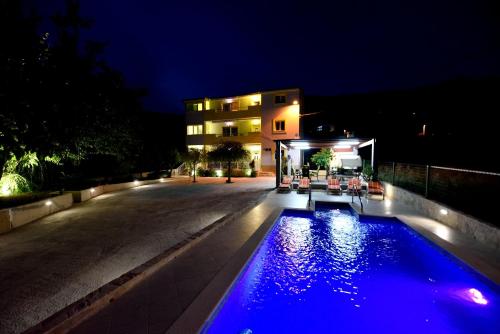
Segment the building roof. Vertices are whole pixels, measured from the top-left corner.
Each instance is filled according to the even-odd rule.
[[[211,97],[208,96],[195,98],[184,99],[183,102],[187,102],[196,101],[207,99],[216,99],[233,98],[237,98],[252,95],[267,93],[280,92],[298,90],[300,91],[301,89],[297,87],[293,87],[295,88],[287,88],[279,89],[265,90],[243,94],[225,96]]]

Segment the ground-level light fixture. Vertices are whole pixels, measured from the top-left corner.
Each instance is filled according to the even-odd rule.
[[[293,100],[293,105],[298,105],[298,100]]]
[[[90,192],[93,193],[95,192],[95,188],[90,188]]]
[[[47,200],[45,203],[46,206],[50,206],[54,203],[50,200]]]
[[[160,179],[160,182],[164,182],[164,178],[162,176]]]
[[[11,195],[11,192],[7,185],[4,185],[1,189],[1,195],[7,196]]]
[[[217,177],[222,177],[223,173],[221,169],[217,169],[216,171],[215,169],[215,173]]]
[[[134,185],[138,185],[139,183],[139,181],[138,180],[134,180]]]
[[[447,215],[448,214],[448,210],[444,209],[440,209],[440,214],[443,215]]]

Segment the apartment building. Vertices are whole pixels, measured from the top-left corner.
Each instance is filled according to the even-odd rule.
[[[226,141],[239,141],[250,152],[255,164],[256,170],[266,172],[275,172],[275,140],[300,139],[300,124],[299,119],[301,104],[301,89],[290,89],[267,91],[238,96],[211,98],[201,98],[185,100],[186,114],[186,143],[188,147],[208,151],[217,144]]]

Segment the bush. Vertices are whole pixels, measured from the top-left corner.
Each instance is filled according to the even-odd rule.
[[[372,179],[373,175],[373,170],[370,164],[366,164],[363,169],[362,172],[363,178],[368,181],[370,181]]]
[[[203,177],[213,177],[217,176],[216,173],[217,172],[213,169],[205,169],[201,167],[200,166],[197,170],[197,175]]]

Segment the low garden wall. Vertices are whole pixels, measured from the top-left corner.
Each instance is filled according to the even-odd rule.
[[[6,232],[48,215],[71,207],[73,203],[73,198],[71,194],[65,194],[57,196],[32,203],[6,209],[0,210],[0,233]]]
[[[40,201],[11,208],[0,210],[0,233],[4,233],[45,216],[68,208],[72,206],[74,202],[83,202],[100,195],[106,193],[123,190],[145,185],[163,182],[163,178],[154,180],[135,181],[122,183],[104,185],[77,191],[69,191],[62,195],[44,199]]]
[[[458,230],[489,246],[500,250],[500,230],[494,226],[479,220],[475,218],[431,200],[407,190],[394,186],[387,182],[383,182],[385,189],[385,197],[392,199],[397,200],[409,206],[425,215],[445,224],[446,225]]]

